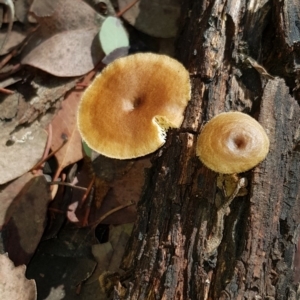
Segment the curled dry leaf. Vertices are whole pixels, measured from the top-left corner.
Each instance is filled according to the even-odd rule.
[[[144,0],[140,0],[131,8],[126,12],[125,12],[123,16],[125,20],[139,30],[145,33],[155,37],[167,38],[174,37],[177,32],[177,24],[179,17],[181,4],[179,0],[154,0],[150,1]],[[118,0],[120,11],[132,2],[132,0]]]
[[[35,300],[37,294],[36,289],[36,285],[34,280],[28,280],[25,276],[25,272],[26,268],[24,265],[15,267],[12,261],[8,258],[7,254],[0,254],[0,290],[1,300]]]

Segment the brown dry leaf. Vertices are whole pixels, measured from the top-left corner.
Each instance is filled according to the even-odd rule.
[[[100,61],[103,56],[100,45],[93,41],[99,29],[99,27],[103,19],[99,14],[83,1],[79,0],[35,0],[31,7],[31,11],[35,16],[40,26],[34,34],[25,48],[22,55],[22,64],[27,64],[43,70],[57,76],[79,76],[84,74],[93,69],[96,63]]]
[[[108,192],[104,200],[101,208],[99,212],[100,216],[104,215],[106,213],[112,209],[118,206],[130,203],[131,201],[137,204],[140,198],[144,184],[145,178],[145,169],[150,167],[151,165],[149,156],[136,159],[132,167],[125,175],[120,178],[116,178],[113,182],[110,183],[111,188]],[[134,222],[136,218],[136,205],[132,205],[114,213],[106,218],[103,222],[105,224],[122,224],[127,223]]]
[[[95,153],[93,150],[92,155],[92,166],[94,173],[95,171],[96,176],[108,182],[111,182],[116,179],[122,177],[131,169],[135,162],[134,160],[127,160],[113,159],[102,155],[96,154],[97,156],[98,157],[94,158]]]
[[[55,155],[59,165],[57,173],[58,174],[67,166],[83,158],[81,137],[77,128],[77,122],[76,118],[77,114],[77,109],[81,96],[82,92],[72,91],[66,98],[62,103],[62,107],[54,118],[52,122],[53,133],[53,137],[51,146],[52,150],[58,149],[61,145],[63,141],[62,137],[65,136],[69,139],[67,142]]]
[[[180,0],[154,0],[150,1],[146,0],[140,0],[134,6],[124,13],[123,17],[127,21],[137,29],[151,36],[164,38],[168,38],[176,36],[177,30],[177,24],[180,14],[180,9],[181,5]],[[132,0],[118,0],[120,11],[132,2]]]
[[[14,24],[13,28],[9,35],[8,35],[4,45],[3,46],[0,51],[0,55],[3,55],[9,52],[12,48],[17,46],[18,45],[25,39],[26,35],[26,34],[20,25],[16,24]],[[6,37],[7,33],[7,28],[3,29],[1,27],[0,34],[0,46]]]
[[[113,213],[103,220],[102,224],[122,224],[132,222],[136,219],[136,205],[139,201],[144,183],[145,177],[144,178],[145,169],[151,167],[150,156],[126,161],[112,159],[99,155],[92,164],[93,169],[96,174],[95,189],[94,207],[91,211],[89,222],[92,224],[96,222],[103,216],[108,213],[113,209],[133,202],[134,204],[123,208]],[[88,186],[91,180],[91,168],[88,161],[84,159],[84,164],[77,176],[78,181],[77,186],[86,187]],[[77,202],[81,203],[81,201],[85,191],[75,189],[72,194],[72,203]],[[77,218],[82,221],[84,214],[84,210],[81,208],[77,208],[76,213]],[[101,203],[100,207],[97,206]]]
[[[27,264],[34,253],[42,235],[45,227],[47,214],[47,209],[50,198],[49,188],[44,176],[35,176],[30,173],[27,173],[8,185],[0,193],[0,234],[2,233],[2,239],[0,244],[0,248],[5,249],[9,254],[11,259],[17,264]]]
[[[23,58],[22,63],[41,69],[56,76],[63,77],[79,76],[84,74],[93,69],[96,64],[100,60],[103,55],[100,48],[95,44],[93,42],[94,38],[98,31],[97,28],[86,28],[75,30],[62,32],[57,34],[46,40],[37,47],[32,50],[28,55]]]
[[[9,133],[14,129],[14,124],[8,124],[9,126],[2,126],[0,133],[0,153],[2,154],[0,157],[0,185],[12,180],[22,175],[30,170],[42,157],[47,139],[47,135],[46,131],[38,126],[35,122],[28,127],[25,127],[10,135]]]
[[[30,11],[35,17],[42,28],[42,31],[46,31],[53,34],[64,31],[78,29],[83,28],[87,28],[100,25],[103,18],[94,10],[87,4],[81,0],[34,0],[30,8]]]
[[[26,267],[24,265],[17,267],[15,267],[12,261],[8,258],[7,254],[0,254],[0,290],[1,300],[35,300],[37,295],[36,286],[35,281],[26,279],[25,274]]]

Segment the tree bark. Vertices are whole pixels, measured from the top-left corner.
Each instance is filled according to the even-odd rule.
[[[169,131],[166,144],[158,152],[148,173],[143,195],[140,201],[138,217],[124,258],[122,266],[131,276],[125,299],[300,299],[300,237],[300,198],[300,147],[299,104],[300,92],[298,78],[300,58],[300,9],[296,1],[215,0],[211,1],[183,1],[181,23],[178,42],[178,59],[184,63],[190,73],[192,86],[192,98],[186,111],[185,119],[181,129]],[[248,179],[248,194],[230,199],[230,193],[225,196],[222,187],[227,191],[226,180],[204,166],[195,155],[195,146],[202,124],[223,111],[242,111],[256,118],[265,129],[270,139],[270,151],[265,161],[251,171],[237,175]],[[231,208],[222,210],[228,204]]]

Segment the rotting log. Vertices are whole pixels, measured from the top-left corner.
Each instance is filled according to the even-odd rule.
[[[169,131],[166,144],[159,150],[147,175],[144,191],[139,203],[138,217],[121,266],[131,274],[126,299],[300,299],[300,250],[296,249],[300,242],[300,130],[299,87],[298,76],[300,52],[300,10],[295,1],[247,1],[243,0],[217,1],[182,1],[181,28],[179,32],[177,58],[183,62],[190,72],[192,85],[192,98],[186,111],[185,120],[180,130]],[[195,143],[202,124],[218,113],[229,110],[246,112],[258,120],[266,130],[271,142],[268,158],[254,169],[238,176],[248,178],[248,194],[236,197],[230,205],[230,210],[223,214],[224,223],[218,221],[218,208],[227,199],[217,182],[219,175],[203,166],[195,154]]]

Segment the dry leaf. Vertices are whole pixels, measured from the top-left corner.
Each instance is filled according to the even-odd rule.
[[[102,17],[94,10],[87,4],[81,0],[34,0],[30,8],[30,12],[34,15],[41,27],[43,32],[47,32],[49,34],[55,34],[59,32],[84,28],[95,27],[93,26],[100,27],[99,26],[104,18]]]
[[[135,159],[134,163],[130,170],[120,178],[116,178],[114,181],[109,183],[111,187],[106,196],[103,202],[99,212],[99,216],[103,215],[112,209],[118,206],[130,203],[132,201],[137,204],[141,196],[143,185],[144,187],[145,175],[145,169],[150,167],[151,165],[149,156],[144,158]],[[134,222],[136,218],[136,205],[132,205],[114,213],[106,218],[103,222],[105,224],[123,224],[125,223]]]
[[[3,55],[9,52],[12,48],[17,46],[18,45],[24,40],[26,36],[26,32],[24,32],[24,28],[23,30],[20,25],[14,24],[13,28],[9,35],[8,35],[4,45],[3,46],[0,51],[0,55]],[[1,45],[6,37],[7,31],[6,27],[5,29],[3,29],[1,27],[0,34],[0,45]]]
[[[36,124],[32,124],[28,127],[25,127],[10,135],[9,134],[14,127],[10,128],[9,126],[4,127],[3,124],[0,133],[0,151],[3,155],[0,156],[0,185],[12,180],[22,175],[27,172],[42,158],[47,138],[47,134],[45,130],[41,128]]]
[[[27,64],[45,71],[56,76],[64,77],[79,76],[84,74],[93,69],[96,64],[103,56],[101,49],[96,43],[93,43],[94,38],[98,31],[98,28],[85,28],[69,31],[65,31],[57,34],[47,39],[35,48],[26,56],[22,60],[22,64]]]
[[[151,165],[149,156],[130,161],[130,160],[125,161],[107,158],[99,155],[93,163],[93,168],[97,177],[94,185],[95,189],[94,207],[91,211],[89,223],[97,222],[103,215],[120,206],[132,203],[137,204],[140,198],[144,184],[145,176],[144,178],[145,169],[150,167]],[[105,218],[102,223],[105,224],[122,224],[135,221],[136,217],[136,205],[130,205],[113,213]],[[78,180],[78,186],[87,187],[91,180],[91,173],[86,160],[82,170],[77,174]],[[85,192],[80,190],[74,190],[73,193],[72,202],[80,202]],[[82,220],[84,211],[81,209],[77,209],[76,214],[79,220]],[[102,204],[98,209],[98,202]]]
[[[78,0],[35,0],[32,5],[31,11],[36,17],[40,26],[29,41],[22,54],[22,64],[27,64],[43,70],[57,76],[79,76],[84,74],[93,69],[96,63],[100,61],[103,56],[100,46],[94,39],[99,30],[99,26],[104,18],[99,15],[88,5],[84,1]]]
[[[11,259],[17,264],[27,264],[34,253],[42,235],[45,227],[47,214],[47,209],[50,198],[49,188],[44,176],[35,176],[30,173],[27,173],[8,185],[1,191],[0,214],[0,228],[2,235],[2,239],[0,244],[0,248],[4,248],[9,254]]]
[[[0,254],[0,290],[1,300],[36,300],[36,285],[34,280],[30,280],[26,279],[25,274],[26,267],[24,265],[15,267],[12,261],[8,258],[7,254]]]
[[[72,91],[66,98],[62,103],[62,107],[54,118],[52,122],[53,134],[52,144],[51,146],[52,150],[58,149],[61,145],[63,141],[62,137],[67,135],[68,141],[55,155],[58,162],[59,168],[58,173],[67,166],[83,158],[82,150],[81,137],[77,128],[77,109],[80,99],[82,92]]]
[[[97,266],[94,272],[90,278],[88,279],[87,284],[94,283],[92,282],[98,281],[98,276],[99,278],[100,274],[108,270],[110,262],[111,259],[113,254],[113,250],[112,246],[110,242],[105,242],[107,243],[104,243],[92,245],[92,253],[97,262]]]
[[[27,273],[26,273],[29,278],[35,278],[39,293],[39,299],[44,299],[48,297],[51,287],[64,286],[65,297],[62,299],[68,299],[72,300],[81,299],[88,299],[78,294],[78,286],[87,280],[93,272],[96,266],[96,261],[90,256],[91,245],[95,243],[94,231],[89,228],[81,229],[76,229],[72,224],[68,224],[61,229],[56,238],[42,241],[39,246],[38,250],[28,266]],[[98,299],[95,294],[93,299]]]
[[[47,298],[43,299],[46,300],[57,300],[64,299],[65,295],[64,287],[65,286],[61,285],[55,288],[52,287],[49,294]]]
[[[180,10],[181,4],[179,0],[154,0],[150,1],[146,0],[140,0],[134,6],[124,13],[123,18],[136,28],[141,31],[151,36],[164,38],[168,38],[176,36],[177,30],[177,24],[180,14]],[[118,0],[120,11],[132,2],[132,0]]]
[[[109,268],[108,266],[108,271],[114,272],[118,271],[126,248],[127,243],[133,229],[134,224],[132,223],[126,223],[128,224],[124,224],[116,226],[110,226],[109,241],[111,244],[114,250],[113,255],[110,261]]]

